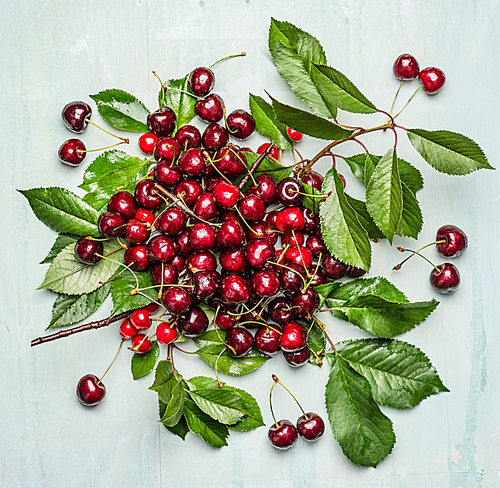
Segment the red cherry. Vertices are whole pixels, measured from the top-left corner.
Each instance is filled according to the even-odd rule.
[[[157,326],[156,332],[156,336],[159,343],[164,344],[169,344],[175,340],[177,336],[177,332],[171,327],[166,323],[162,323]]]
[[[152,346],[152,344],[150,340],[146,339],[146,336],[143,334],[137,334],[132,340],[132,347],[135,353],[138,354],[144,354],[151,350]]]
[[[150,132],[144,134],[139,138],[138,143],[140,149],[143,153],[147,155],[152,154],[155,146],[159,139],[156,135]]]
[[[429,95],[434,95],[441,89],[444,84],[446,79],[443,71],[438,68],[434,67],[428,67],[421,71],[420,70],[419,79],[422,85],[422,89]]]
[[[119,333],[122,338],[127,340],[131,339],[137,335],[138,331],[138,330],[132,323],[129,318],[128,318],[121,322],[119,329]]]
[[[154,222],[155,218],[154,214],[149,211],[145,209],[140,208],[136,211],[135,215],[135,219],[139,220],[145,223],[151,224]]]
[[[288,207],[278,212],[276,219],[276,225],[277,229],[285,233],[288,233],[293,230],[301,230],[305,224],[305,220],[302,211],[297,207]]]
[[[144,330],[148,329],[151,325],[150,312],[145,309],[138,309],[133,311],[130,317],[131,323],[139,330]]]
[[[296,130],[289,127],[287,127],[287,132],[291,140],[295,142],[299,142],[302,140],[303,136],[303,135],[301,132],[297,131]]]
[[[280,150],[275,146],[274,146],[271,152],[268,156],[273,158],[278,161],[280,160]],[[271,143],[263,143],[257,150],[257,154],[262,154],[268,147]]]
[[[76,393],[79,400],[84,406],[94,406],[101,402],[105,396],[106,390],[104,385],[95,375],[91,374],[87,374],[80,379],[77,385]]]
[[[311,266],[313,258],[311,252],[308,248],[301,246],[292,246],[285,252],[284,259],[284,263],[295,263],[301,265],[307,269]]]
[[[393,67],[393,71],[395,76],[400,80],[408,81],[414,79],[418,76],[419,72],[419,65],[415,57],[409,54],[401,54],[395,61]]]

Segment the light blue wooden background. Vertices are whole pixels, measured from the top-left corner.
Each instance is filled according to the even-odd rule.
[[[433,98],[420,93],[401,117],[403,126],[457,130],[480,142],[494,167],[499,165],[498,96],[500,3],[494,0],[456,1],[403,0],[271,1],[250,0],[118,1],[3,1],[0,22],[0,152],[2,176],[0,189],[1,271],[0,478],[1,487],[155,487],[159,486],[252,487],[500,487],[499,366],[498,231],[500,190],[498,172],[480,172],[467,177],[451,178],[431,170],[402,136],[399,154],[421,167],[426,185],[419,195],[426,222],[418,243],[430,242],[440,224],[455,223],[468,233],[471,247],[457,262],[464,282],[455,295],[445,298],[431,318],[402,338],[426,351],[451,393],[434,396],[408,412],[383,408],[393,421],[398,440],[394,451],[377,469],[357,467],[346,460],[329,431],[317,444],[300,443],[289,452],[278,452],[266,441],[266,427],[250,433],[231,433],[230,446],[216,451],[191,434],[184,443],[157,423],[156,395],[146,389],[153,379],[131,380],[128,351],[123,352],[106,379],[108,393],[104,402],[94,410],[81,407],[74,394],[75,384],[84,373],[103,374],[119,343],[116,327],[94,331],[30,349],[29,340],[41,334],[49,321],[53,297],[49,291],[35,291],[47,268],[38,265],[55,238],[54,232],[39,223],[16,188],[58,185],[75,190],[86,166],[75,169],[60,165],[55,156],[60,143],[70,136],[58,118],[63,104],[113,86],[130,91],[154,108],[158,85],[151,72],[154,68],[164,79],[180,77],[198,65],[207,65],[228,54],[245,50],[249,56],[217,66],[217,92],[223,96],[229,110],[247,106],[248,92],[264,95],[265,89],[285,102],[296,102],[273,66],[266,47],[270,16],[290,21],[320,38],[331,64],[349,76],[376,105],[388,108],[398,84],[391,72],[393,60],[402,52],[412,52],[423,66],[436,65],[445,70],[448,81],[442,92]],[[306,408],[327,416],[322,401],[328,370],[308,367],[293,371],[276,358],[251,376],[227,379],[229,383],[246,389],[259,399],[268,426],[271,420],[267,400],[273,372],[293,389]],[[397,274],[390,269],[402,256],[385,243],[374,245],[375,261],[371,275],[386,275],[413,300],[431,299],[428,265],[415,259]],[[185,377],[212,373],[201,360],[176,356],[176,363]],[[294,418],[299,415],[291,399],[278,389],[275,396],[277,416]],[[335,340],[363,336],[361,331],[333,319],[327,324]],[[365,139],[373,153],[383,153],[392,143],[392,134]],[[109,137],[91,128],[82,136],[89,148],[109,144]],[[320,145],[311,139],[299,146],[305,156],[313,156]],[[351,176],[347,182],[354,195],[362,190]],[[415,82],[403,88],[401,102],[413,92]],[[249,142],[254,148],[264,140],[256,134]],[[436,261],[440,259],[432,248],[427,255]],[[358,151],[358,147],[345,147],[343,154]],[[342,120],[348,123],[360,118],[346,115]],[[134,141],[128,152],[139,154]],[[406,240],[398,239],[397,245],[411,245]]]

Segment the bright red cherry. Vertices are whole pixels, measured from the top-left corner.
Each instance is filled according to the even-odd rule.
[[[137,334],[132,340],[132,347],[135,353],[138,354],[144,354],[150,351],[152,347],[152,344],[150,340],[146,338],[147,337],[143,334]]]
[[[296,142],[300,142],[303,138],[303,134],[300,132],[296,130],[289,127],[287,127],[287,131],[288,135],[292,141]]]
[[[280,159],[280,150],[275,146],[273,146],[271,153],[267,156],[273,158],[277,161],[281,160]],[[257,150],[257,154],[262,154],[268,147],[271,143],[263,143]]]
[[[176,330],[171,327],[166,323],[162,323],[157,326],[156,331],[156,336],[159,343],[164,345],[172,343],[176,339],[177,335]]]
[[[213,191],[213,197],[216,204],[223,208],[227,209],[233,207],[240,200],[241,196],[239,188],[231,183],[224,180],[216,185]]]
[[[86,148],[84,144],[81,140],[77,139],[69,139],[63,143],[60,147],[58,151],[58,157],[61,162],[70,166],[77,166],[83,161],[86,156]]]
[[[131,323],[139,330],[145,330],[149,328],[151,324],[150,314],[148,310],[144,309],[138,309],[133,311],[130,317]]]
[[[128,266],[133,270],[138,271],[143,271],[149,268],[151,263],[148,258],[148,254],[146,245],[142,244],[142,245],[133,246],[129,246],[124,255],[124,263]]]
[[[91,374],[87,374],[80,379],[77,385],[76,393],[79,400],[84,406],[94,406],[98,404],[103,400],[106,393],[106,389],[104,385],[95,375]]]
[[[140,136],[138,143],[140,149],[143,153],[147,155],[152,154],[155,146],[159,139],[156,135],[151,132],[149,132]]]
[[[289,322],[284,325],[282,330],[282,334],[280,338],[280,346],[283,351],[288,352],[294,352],[299,350],[305,347],[307,343],[308,336],[307,331],[302,325],[296,322]]]
[[[146,209],[138,208],[135,214],[135,219],[136,219],[147,224],[151,224],[153,223],[155,219],[155,215]]]
[[[418,76],[419,72],[419,65],[415,57],[409,54],[401,54],[395,61],[393,67],[393,71],[395,76],[400,80],[408,81],[414,79]]]
[[[119,333],[122,338],[127,340],[131,339],[137,335],[138,331],[138,330],[132,323],[129,318],[127,318],[121,322],[119,329]]]
[[[174,137],[170,136],[165,136],[158,140],[154,148],[154,157],[157,161],[161,161],[174,162],[179,158],[181,150],[180,146],[178,142]]]
[[[434,95],[441,89],[444,84],[446,79],[443,71],[438,68],[434,67],[429,67],[420,71],[419,78],[423,90],[429,95]]]
[[[301,230],[305,224],[305,220],[302,211],[297,207],[288,207],[278,212],[276,219],[276,228],[281,231],[287,234],[294,230]]]

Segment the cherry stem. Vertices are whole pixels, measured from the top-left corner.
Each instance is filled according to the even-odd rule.
[[[85,121],[90,124],[94,126],[104,132],[108,134],[125,142],[126,140],[127,142],[125,143],[129,143],[129,140],[114,134],[106,130],[93,122],[88,118],[86,118]]]
[[[296,398],[286,386],[281,382],[277,376],[273,374],[272,377],[275,382],[275,383],[279,383],[291,396],[295,401],[304,415],[306,420],[309,420],[304,410],[301,405]]]
[[[137,276],[129,266],[123,263],[121,263],[108,257],[106,257],[112,253],[109,253],[105,255],[101,255],[97,253],[95,255],[102,258],[103,259],[107,260],[119,265],[120,266],[122,266],[130,271],[134,277],[136,281],[136,288],[138,291],[139,287],[139,282]],[[122,249],[121,247],[116,250],[112,252],[115,252]]]
[[[122,144],[129,144],[129,139],[124,139],[122,141],[112,145],[106,147],[95,149],[88,150],[84,150],[76,149],[76,152],[79,153],[87,153],[92,152],[101,151],[115,147]]]
[[[273,265],[276,265],[284,268],[296,274],[302,279],[305,288],[307,286],[307,282],[305,278],[299,272],[288,266],[287,265],[276,262],[273,262],[268,260],[267,262]]]
[[[414,252],[400,263],[393,267],[393,270],[399,270],[405,262],[406,262],[417,253],[433,245],[438,244],[444,243],[447,241],[445,240],[440,240],[428,244],[422,247],[415,252]],[[409,250],[407,250],[401,247],[396,248],[401,252],[405,252]]]
[[[272,394],[277,382],[275,381],[272,386],[270,392],[269,399],[270,409],[272,416],[273,419],[277,429],[279,426],[274,413],[272,403]],[[274,379],[274,374],[273,376],[273,381]]]
[[[108,318],[97,321],[95,321],[82,325],[68,329],[43,337],[39,337],[31,341],[31,347],[47,342],[48,342],[72,335],[84,331],[109,326],[110,324],[121,320],[129,316],[132,311],[133,310],[129,310],[114,316],[114,317],[110,315]]]
[[[315,275],[317,274],[322,258],[322,253],[320,252],[318,257],[318,261],[314,272],[310,277],[310,279],[303,290],[302,293],[303,294],[307,291],[308,287],[312,285],[311,284]]]
[[[152,72],[153,74],[158,80],[159,81],[162,88],[162,98],[160,104],[160,110],[163,106],[165,101],[165,94],[166,90],[161,79],[154,69]]]
[[[329,336],[327,332],[325,324],[319,320],[316,316],[312,317],[312,318],[318,325],[321,328],[324,335],[327,340],[330,344],[335,354],[336,355],[337,355],[337,351],[335,346],[333,342]],[[333,311],[337,309],[338,308],[334,308],[330,309],[323,309],[318,312],[318,313],[326,311]]]
[[[274,146],[275,145],[271,142],[268,146],[252,165],[247,174],[240,183],[238,187],[240,190],[244,187],[251,175],[256,171],[258,167],[265,158],[271,153]]]
[[[394,98],[390,109],[389,114],[392,114],[393,109],[397,98],[402,87],[404,83],[404,80],[401,80],[401,81],[398,88]],[[390,120],[389,118],[388,118],[385,123],[387,124]]]
[[[422,86],[423,85],[419,85],[419,86],[411,96],[404,106],[394,117],[394,119],[398,117],[405,109],[417,93],[420,89]]]
[[[441,270],[433,263],[427,258],[421,254],[417,251],[414,251],[410,249],[406,249],[401,247],[396,248],[401,252],[410,252],[414,253],[411,255],[417,255],[426,261],[432,266],[435,268],[438,273],[441,273]],[[392,269],[399,269],[397,266]]]
[[[238,57],[246,56],[246,52],[240,52],[242,53],[233,54],[222,58],[217,61],[210,66],[209,69],[211,69],[217,64],[223,61],[231,58]]]
[[[221,336],[218,329],[216,324],[216,320],[218,313],[220,309],[220,305],[218,305],[214,318],[214,328],[218,337],[220,341],[236,355],[236,353],[235,349],[224,341]]]
[[[219,388],[222,389],[223,385],[221,380],[219,379],[218,372],[218,362],[220,358],[225,351],[227,349],[223,349],[219,354],[216,359],[214,366],[215,374]]]
[[[114,358],[111,363],[108,367],[105,372],[101,377],[97,383],[98,386],[102,381],[106,375],[113,365],[117,358],[119,353],[120,353],[123,343],[125,339],[122,339],[119,346],[118,350],[114,357]]]
[[[181,348],[175,343],[171,343],[173,346],[174,347],[180,351],[186,354],[195,355],[196,353],[197,352],[193,352],[187,351]]]

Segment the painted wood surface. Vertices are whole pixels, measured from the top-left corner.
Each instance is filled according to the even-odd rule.
[[[278,452],[267,443],[265,427],[250,433],[231,433],[229,447],[213,450],[191,434],[184,443],[157,423],[156,395],[147,389],[151,376],[132,383],[128,351],[122,353],[108,376],[106,401],[93,410],[80,406],[74,394],[75,384],[84,373],[102,374],[112,358],[119,343],[116,326],[90,332],[31,349],[28,342],[42,333],[49,321],[53,297],[50,291],[35,291],[47,269],[40,265],[56,234],[38,222],[17,189],[58,185],[75,190],[85,169],[62,166],[55,157],[58,146],[70,136],[59,119],[63,104],[113,86],[132,92],[153,108],[159,88],[151,72],[154,68],[164,79],[180,77],[199,65],[206,65],[233,52],[248,51],[247,57],[218,65],[216,91],[224,97],[228,109],[247,108],[249,92],[264,96],[264,89],[286,102],[297,102],[275,69],[267,51],[267,35],[270,17],[290,21],[319,38],[332,65],[348,75],[376,105],[388,108],[398,85],[392,74],[392,62],[402,52],[412,52],[423,66],[440,66],[447,74],[447,85],[435,98],[420,93],[400,118],[403,126],[456,130],[479,141],[495,167],[500,143],[497,119],[500,107],[498,94],[500,4],[494,0],[477,0],[469,2],[321,0],[117,1],[9,1],[3,1],[0,22],[0,156],[1,160],[0,217],[3,240],[1,247],[1,319],[2,366],[0,374],[0,486],[5,487],[325,487],[486,487],[500,487],[500,357],[498,275],[500,186],[498,172],[479,172],[467,177],[452,178],[435,172],[412,150],[407,140],[400,141],[400,155],[416,164],[425,176],[425,187],[419,194],[425,221],[419,243],[431,242],[439,225],[455,222],[469,234],[470,248],[457,262],[464,282],[454,295],[441,298],[442,305],[426,322],[403,337],[426,352],[451,392],[432,397],[410,411],[383,410],[393,420],[398,442],[392,454],[375,469],[351,465],[329,432],[316,444],[301,443],[288,452]],[[310,366],[295,371],[276,358],[252,375],[227,380],[257,396],[268,426],[271,420],[267,400],[273,372],[286,381],[306,407],[326,416],[322,394],[328,371]],[[413,300],[429,299],[433,294],[428,282],[429,267],[415,259],[398,273],[390,271],[401,255],[385,243],[375,245],[372,275],[386,275]],[[177,357],[177,365],[186,377],[213,373],[201,360]],[[295,419],[299,412],[284,391],[276,390],[276,415]],[[333,319],[327,323],[335,340],[363,336],[362,331]],[[82,137],[89,148],[110,144],[108,135],[91,129]],[[374,153],[384,152],[393,142],[390,134],[365,139]],[[310,140],[300,144],[305,155],[313,156],[320,143]],[[402,89],[401,102],[414,91],[414,83]],[[264,139],[256,134],[248,143],[255,149]],[[353,193],[362,191],[352,177],[347,178]],[[348,114],[341,120],[348,124],[360,119]],[[398,239],[396,244],[414,246],[413,241]],[[128,152],[139,155],[134,141]],[[358,147],[346,147],[344,154],[357,151]],[[432,249],[427,256],[439,260]]]

